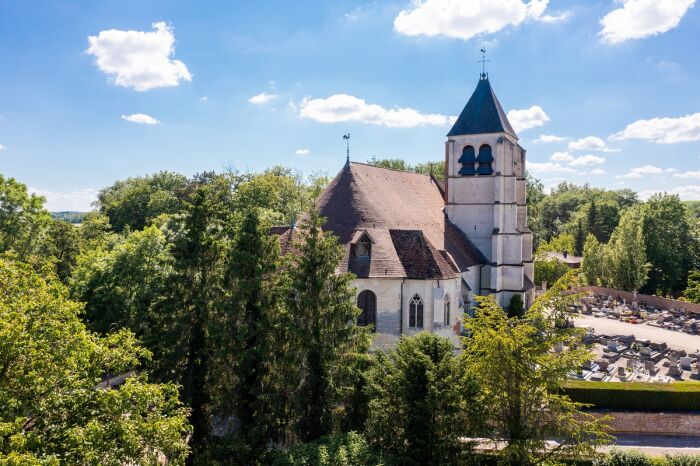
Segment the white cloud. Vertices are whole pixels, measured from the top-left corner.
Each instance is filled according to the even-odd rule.
[[[619,0],[622,4],[621,8],[613,10],[600,20],[602,28],[599,34],[604,42],[613,44],[632,39],[638,39],[663,33],[677,26],[689,8],[694,4],[696,0]]]
[[[439,114],[424,114],[410,108],[401,108],[387,109],[377,104],[368,104],[365,100],[345,94],[338,94],[325,98],[311,99],[307,97],[301,102],[299,112],[300,116],[324,123],[355,122],[393,127],[405,128],[430,125],[437,126],[444,126],[453,123],[456,118]]]
[[[567,152],[555,152],[550,158],[550,160],[558,162],[570,162],[574,160],[574,157],[572,156]]]
[[[700,171],[686,171],[686,172],[674,174],[675,177],[684,178],[689,178],[700,179]]]
[[[132,123],[150,125],[156,125],[160,123],[160,121],[146,114],[136,113],[137,114],[125,115],[121,115],[122,119]]]
[[[627,173],[623,175],[619,175],[614,178],[641,178],[646,175],[658,175],[671,173],[676,170],[672,168],[662,168],[651,165],[644,165],[646,166],[637,167],[633,168]]]
[[[568,137],[562,137],[554,135],[548,135],[542,134],[536,139],[532,141],[536,143],[541,142],[545,143],[554,142],[560,142],[564,141],[568,139]]]
[[[4,145],[0,144],[0,150],[5,150],[6,148]]]
[[[533,162],[529,162],[527,165],[528,170],[535,172],[550,173],[556,172],[567,173],[572,173],[576,172],[576,170],[562,165],[558,163],[549,162],[539,163]]]
[[[580,156],[573,159],[569,164],[571,166],[583,166],[596,165],[604,163],[606,159],[602,157],[597,156],[590,154]]]
[[[605,170],[598,168],[591,170],[590,174],[595,175],[604,175],[608,173]]]
[[[308,149],[297,149],[295,152],[296,155],[304,156],[310,154],[310,150]]]
[[[92,209],[91,205],[97,198],[98,190],[89,188],[79,190],[63,192],[59,191],[52,191],[30,187],[27,189],[31,193],[42,196],[46,198],[45,208],[50,211],[64,211],[68,210],[75,211],[88,211]]]
[[[138,91],[145,91],[153,88],[175,86],[179,85],[181,81],[191,81],[192,77],[184,63],[170,58],[174,51],[174,45],[175,39],[172,28],[164,22],[159,22],[152,25],[153,31],[149,32],[137,31],[123,31],[114,29],[102,31],[96,36],[89,36],[88,40],[90,45],[86,52],[95,57],[98,68],[109,76],[116,85],[133,88]]]
[[[535,105],[527,109],[515,110],[510,110],[507,115],[508,119],[516,132],[523,131],[530,128],[541,126],[546,122],[551,120],[540,106]]]
[[[249,98],[248,101],[253,104],[260,105],[267,103],[277,98],[278,95],[265,92],[261,92],[261,93],[256,95]]]
[[[602,151],[606,149],[606,143],[601,139],[597,137],[593,136],[589,136],[584,138],[569,142],[568,147],[568,151]]]
[[[208,96],[201,96],[199,100],[203,102],[208,101]]]
[[[443,36],[465,40],[478,36],[497,32],[509,26],[516,26],[529,19],[545,21],[549,22],[563,19],[563,16],[547,16],[543,14],[548,4],[548,0],[532,0],[527,3],[521,0],[477,0],[473,1],[455,0],[414,0],[408,9],[401,11],[394,20],[394,29],[399,33],[410,36],[424,35],[429,36]]]
[[[688,185],[684,186],[673,187],[670,191],[666,191],[666,193],[678,195],[682,200],[700,200],[700,185]],[[641,199],[645,200],[649,198],[654,194],[661,193],[661,191],[655,190],[644,190],[639,192],[639,195]]]
[[[639,139],[650,140],[657,143],[671,143],[695,141],[700,140],[700,113],[694,114],[676,118],[654,118],[646,120],[638,120],[630,124],[622,131],[610,136],[614,139]]]

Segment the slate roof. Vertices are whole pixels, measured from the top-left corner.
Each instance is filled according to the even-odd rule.
[[[454,136],[461,135],[505,132],[513,136],[517,137],[502,108],[493,90],[487,77],[479,80],[475,90],[447,136]]]
[[[345,256],[339,267],[340,271],[351,271],[359,277],[381,277],[431,279],[453,278],[470,266],[487,262],[482,254],[455,225],[451,223],[443,211],[444,202],[440,188],[429,175],[402,172],[354,162],[346,164],[322,194],[317,202],[321,215],[326,218],[325,230],[332,230],[345,248]],[[371,241],[371,258],[356,257],[354,247],[364,233]]]

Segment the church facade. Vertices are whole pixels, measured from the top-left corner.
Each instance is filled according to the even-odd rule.
[[[357,323],[371,326],[376,333],[374,343],[376,347],[391,347],[400,336],[427,331],[454,338],[455,344],[461,331],[461,318],[474,307],[476,295],[494,294],[500,306],[507,307],[513,295],[520,294],[526,307],[531,303],[533,294],[532,234],[527,227],[525,164],[526,155],[496,96],[486,75],[481,75],[476,89],[448,134],[445,144],[445,172],[443,181],[433,176],[402,172],[348,161],[317,201],[320,213],[327,219],[325,229],[335,232],[346,251],[338,272],[349,271],[356,275],[357,305],[363,311]]]

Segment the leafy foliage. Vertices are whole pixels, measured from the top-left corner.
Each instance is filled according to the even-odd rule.
[[[440,180],[444,179],[445,171],[445,166],[444,161],[429,162],[412,165],[401,159],[397,158],[392,158],[378,159],[373,156],[367,163],[371,165],[400,171],[418,173],[427,175],[432,174],[435,178]]]
[[[313,442],[297,444],[287,452],[276,454],[270,463],[273,466],[334,466],[338,465],[349,466],[380,466],[384,464],[372,450],[365,437],[358,433],[351,432],[346,434],[335,434],[323,437]]]

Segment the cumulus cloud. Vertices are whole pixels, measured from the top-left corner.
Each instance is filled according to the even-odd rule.
[[[128,115],[121,115],[121,118],[124,120],[132,123],[150,125],[156,125],[160,123],[160,121],[146,114],[140,113]]]
[[[527,109],[511,110],[508,112],[507,117],[516,132],[523,131],[530,128],[541,126],[546,122],[551,120],[540,106],[535,105]]]
[[[570,166],[583,166],[596,165],[604,163],[606,159],[602,157],[597,156],[590,154],[580,156],[572,159],[569,163]]]
[[[570,162],[574,160],[574,157],[572,156],[567,152],[555,152],[550,158],[550,160],[558,162]]]
[[[538,138],[532,141],[536,143],[541,142],[545,143],[554,142],[560,142],[564,141],[568,139],[568,137],[562,137],[554,135],[549,135],[541,134]]]
[[[547,162],[541,163],[531,162],[527,164],[528,170],[535,172],[548,173],[562,172],[560,173],[573,173],[577,171],[573,169],[565,166],[564,166],[559,163]]]
[[[324,123],[354,122],[400,128],[405,128],[430,125],[435,126],[444,126],[453,123],[456,118],[439,114],[425,114],[410,108],[398,108],[388,109],[376,104],[368,104],[364,99],[345,94],[338,94],[325,98],[314,99],[306,98],[300,103],[299,116]]]
[[[0,144],[0,150],[5,150],[6,148],[4,145]]]
[[[605,170],[598,168],[591,170],[590,174],[597,175],[604,175],[608,173]]]
[[[467,2],[463,0],[415,0],[408,9],[401,11],[394,20],[394,29],[399,33],[410,36],[443,36],[465,40],[478,36],[497,32],[509,26],[516,26],[529,19],[551,22],[566,18],[565,14],[556,16],[544,15],[549,0],[532,0],[527,3],[521,0],[480,0]]]
[[[265,92],[261,92],[261,93],[251,97],[247,100],[251,103],[257,105],[261,105],[269,102],[277,97],[278,95]]]
[[[304,156],[310,154],[310,150],[306,149],[297,149],[295,152],[296,155]]]
[[[601,151],[605,150],[607,146],[605,142],[601,139],[597,137],[593,136],[589,136],[575,141],[569,142],[568,147],[569,151]]]
[[[672,173],[676,170],[672,168],[662,168],[651,165],[644,165],[646,166],[637,167],[633,168],[627,173],[623,175],[619,175],[614,178],[641,178],[646,175],[659,175]]]
[[[671,143],[697,141],[700,140],[700,113],[694,114],[676,118],[654,118],[646,120],[638,120],[630,124],[622,131],[610,136],[614,139],[641,139],[648,140],[658,143]]]
[[[90,45],[86,52],[95,57],[98,68],[109,76],[115,85],[133,88],[138,91],[145,91],[153,88],[175,86],[179,85],[181,81],[191,81],[192,76],[183,62],[170,58],[174,51],[174,45],[175,39],[172,28],[164,22],[159,22],[152,25],[154,31],[148,32],[128,30],[124,31],[114,29],[102,31],[96,36],[89,36],[88,40]]]
[[[687,178],[700,179],[700,171],[686,171],[686,172],[674,174],[675,177],[683,178]]]
[[[700,185],[688,185],[684,186],[673,187],[670,191],[666,191],[666,193],[678,195],[682,200],[700,200]],[[653,195],[662,192],[657,190],[644,190],[639,192],[639,197],[645,201]]]
[[[612,11],[600,20],[603,29],[598,33],[604,42],[613,44],[632,39],[639,39],[663,33],[677,26],[690,7],[694,4],[696,0],[620,0],[622,7]]]
[[[97,198],[98,190],[89,188],[71,191],[52,191],[33,187],[29,187],[28,190],[31,193],[42,196],[46,199],[45,208],[50,211],[64,211],[68,210],[85,212],[91,210],[91,205]]]

